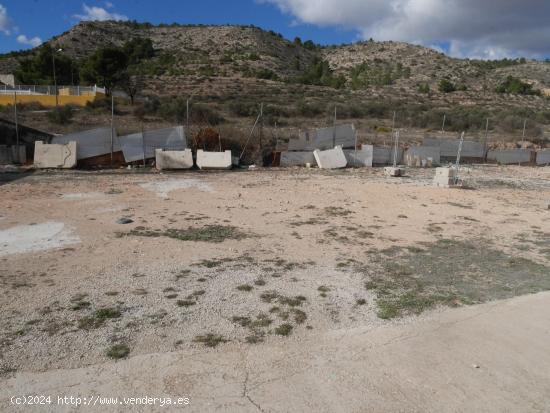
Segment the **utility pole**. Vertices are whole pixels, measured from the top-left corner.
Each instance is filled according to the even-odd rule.
[[[113,160],[114,140],[114,95],[112,90],[111,92],[111,123],[110,152],[110,166],[112,169],[113,165]]]
[[[19,153],[19,137],[18,122],[17,103],[17,93],[14,89],[14,113],[15,123],[16,139],[17,153]]]
[[[526,129],[527,119],[524,120],[524,121],[522,137],[522,146],[523,146],[525,139]]]
[[[259,138],[260,150],[264,149],[263,148],[262,136],[263,134],[263,127],[264,123],[263,118],[263,103],[261,103],[260,108],[260,119]]]
[[[333,127],[333,149],[336,145],[336,131],[337,113],[337,106],[336,104],[334,110]]]
[[[60,52],[64,49],[59,48],[57,51],[52,49],[52,66],[53,72],[54,88],[56,107],[57,109],[59,104],[58,99],[58,92],[56,76],[55,57],[55,53]]]

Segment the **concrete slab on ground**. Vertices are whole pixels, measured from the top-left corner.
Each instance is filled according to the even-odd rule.
[[[227,150],[224,152],[208,152],[201,150],[197,150],[197,166],[201,169],[231,169],[232,165],[232,159],[231,150]]]
[[[321,169],[338,169],[347,167],[347,160],[341,146],[337,146],[333,149],[323,151],[317,150],[313,152],[317,165]]]
[[[192,168],[194,164],[193,159],[192,153],[191,149],[187,149],[183,151],[167,151],[160,149],[156,149],[155,153],[156,157],[156,168],[160,170],[167,170],[188,169]]]
[[[486,304],[434,312],[419,320],[376,327],[337,330],[312,334],[307,339],[295,340],[282,339],[268,343],[252,345],[229,343],[216,350],[187,349],[173,352],[138,355],[129,359],[72,369],[32,372],[18,371],[10,378],[0,378],[0,411],[11,411],[10,396],[22,394],[64,394],[84,397],[93,394],[109,397],[143,394],[155,397],[189,397],[191,403],[183,408],[189,412],[237,411],[242,412],[348,412],[355,411],[378,412],[442,412],[477,411],[489,412],[518,411],[528,413],[545,411],[550,404],[550,384],[548,343],[550,339],[550,293],[546,292]],[[147,412],[165,412],[167,407],[147,406]],[[56,406],[54,411],[65,412],[74,411],[74,406]],[[102,411],[112,412],[120,411],[120,406],[102,406]]]
[[[74,168],[77,163],[77,142],[69,142],[65,144],[45,144],[40,141],[35,141],[34,160],[34,166],[37,168],[60,168],[67,169]]]

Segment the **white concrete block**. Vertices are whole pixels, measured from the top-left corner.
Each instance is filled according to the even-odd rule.
[[[165,151],[161,149],[156,149],[155,153],[156,163],[156,168],[160,170],[173,169],[189,169],[193,167],[193,158],[191,149],[186,149],[183,151]]]
[[[40,141],[35,141],[34,166],[38,168],[62,168],[67,169],[75,167],[77,163],[77,143],[73,141],[66,144],[45,144]]]
[[[224,152],[206,152],[202,150],[197,150],[197,166],[201,169],[231,169],[232,165],[232,159],[231,150],[227,150]]]
[[[341,146],[338,146],[333,149],[328,150],[324,151],[316,150],[313,153],[318,166],[321,169],[334,169],[345,168],[347,165],[347,161]]]
[[[307,166],[307,164],[315,164],[316,162],[313,152],[309,151],[307,152],[281,152],[280,162],[280,166],[282,167],[303,166]]]
[[[354,149],[344,150],[348,166],[355,167],[373,167],[373,155],[374,147],[371,145],[363,145],[355,151]]]
[[[436,168],[436,172],[433,181],[434,186],[443,187],[448,187],[455,186],[456,169],[453,167],[446,168]]]

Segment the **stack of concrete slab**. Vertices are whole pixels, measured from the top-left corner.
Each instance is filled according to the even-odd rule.
[[[202,150],[197,150],[197,157],[196,161],[199,168],[203,170],[208,169],[231,169],[232,165],[232,155],[230,150],[226,150],[225,152],[206,152]]]
[[[439,147],[417,146],[419,147],[412,147],[407,150],[405,154],[405,165],[413,167],[431,167],[436,165],[440,165],[441,161],[440,158],[441,152]]]
[[[393,164],[395,151],[395,148],[378,147],[373,147],[373,165],[384,165]],[[403,150],[398,148],[397,155],[397,164],[401,163],[403,159]]]
[[[446,168],[436,168],[436,173],[433,181],[434,185],[440,187],[450,187],[455,185],[456,181],[455,182],[456,176],[456,169],[453,167],[448,167]]]
[[[38,168],[62,168],[67,169],[75,167],[77,163],[77,143],[73,141],[65,144],[45,144],[40,141],[35,141],[34,160],[34,166]]]
[[[333,149],[323,151],[317,150],[316,149],[313,153],[318,166],[321,169],[338,169],[347,167],[347,160],[341,146],[337,146]]]
[[[352,167],[373,167],[373,157],[374,147],[371,145],[362,145],[361,148],[344,150],[344,152],[348,165]]]
[[[281,152],[280,161],[280,166],[283,167],[302,166],[306,166],[307,164],[314,165],[316,162],[313,152],[310,151],[306,152],[292,152],[287,151]]]
[[[191,149],[186,149],[183,151],[166,151],[162,149],[156,149],[155,154],[155,160],[156,168],[160,170],[169,170],[188,169],[192,168],[194,164],[193,157]]]
[[[487,156],[487,160],[490,161],[505,165],[508,164],[526,164],[533,163],[535,156],[535,152],[528,149],[511,149],[507,150],[489,150]]]
[[[446,160],[451,161],[456,160],[460,143],[460,140],[454,139],[425,138],[423,145],[425,147],[436,147],[440,149],[440,157]],[[485,159],[486,151],[484,144],[480,142],[470,141],[464,141],[463,144],[461,154],[461,159],[465,160],[470,159],[482,160]]]
[[[139,161],[145,159],[150,159],[155,157],[155,150],[159,149],[171,151],[184,151],[187,145],[185,134],[183,126],[148,131],[119,137],[120,146],[124,155],[126,163]]]
[[[18,145],[20,146],[14,145],[9,146],[7,145],[0,145],[0,165],[21,164],[26,164],[26,147],[23,145]]]
[[[121,150],[115,130],[111,135],[111,127],[101,128],[79,132],[61,136],[57,136],[52,139],[52,144],[66,144],[70,142],[76,142],[77,146],[77,160],[86,159],[109,154],[111,153],[111,139],[112,141],[112,151],[117,152]]]
[[[550,149],[543,149],[545,150],[541,150],[537,151],[536,160],[536,164],[539,165],[550,165]]]
[[[347,124],[338,126],[303,132],[300,134],[298,139],[290,139],[288,147],[288,151],[307,151],[332,149],[336,146],[340,146],[343,148],[355,148],[356,140],[356,132],[354,124]]]

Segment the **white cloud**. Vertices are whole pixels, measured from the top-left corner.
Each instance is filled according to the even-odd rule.
[[[10,35],[11,33],[12,27],[12,23],[8,15],[7,10],[1,3],[0,5],[0,32],[6,35]]]
[[[83,4],[83,14],[76,14],[72,16],[80,20],[87,21],[105,21],[109,20],[124,21],[128,20],[128,17],[124,15],[108,11],[104,8],[95,6],[90,6]],[[107,2],[106,7],[110,8],[114,7],[112,3]]]
[[[510,56],[542,57],[550,54],[550,1],[545,0],[361,0],[258,0],[259,2],[275,4],[284,12],[293,16],[301,22],[324,26],[339,26],[359,31],[362,38],[367,39],[405,41],[427,45],[440,44],[449,44],[449,54],[461,57],[465,56],[487,58]]]
[[[35,37],[29,38],[25,35],[21,35],[17,36],[17,42],[21,44],[36,47],[42,44],[42,39],[38,37]]]

